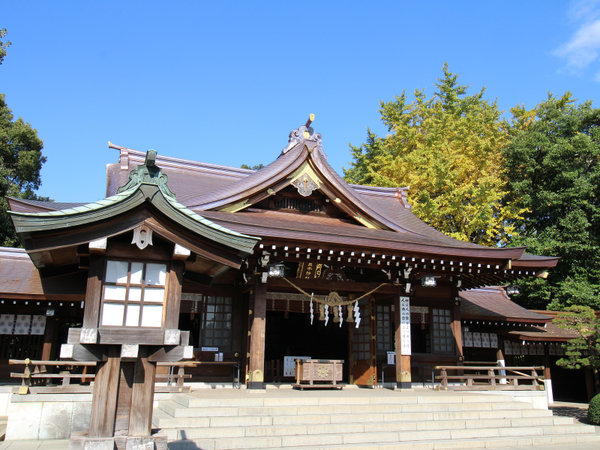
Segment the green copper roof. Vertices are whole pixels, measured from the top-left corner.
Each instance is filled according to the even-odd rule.
[[[102,200],[84,205],[62,210],[34,213],[10,212],[15,228],[19,234],[68,228],[88,224],[105,219],[114,217],[131,210],[147,201],[168,217],[190,230],[206,238],[249,254],[259,238],[242,234],[226,228],[211,221],[192,211],[177,201],[174,195],[167,186],[167,177],[154,163],[156,152],[148,151],[146,158],[146,162],[130,172],[128,184],[119,189],[117,194]]]

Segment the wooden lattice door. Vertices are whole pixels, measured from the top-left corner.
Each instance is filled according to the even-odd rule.
[[[349,327],[350,343],[349,356],[350,382],[357,385],[370,386],[376,385],[377,381],[376,368],[376,341],[374,300],[372,299],[363,303],[359,302],[361,320],[359,328]]]

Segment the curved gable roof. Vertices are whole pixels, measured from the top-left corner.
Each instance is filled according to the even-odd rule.
[[[260,238],[245,235],[216,224],[192,211],[177,201],[174,195],[167,186],[167,178],[154,164],[155,152],[147,164],[138,166],[136,170],[131,171],[129,183],[121,188],[117,194],[97,202],[76,206],[61,210],[53,210],[33,213],[9,211],[18,235],[26,239],[33,233],[72,229],[76,227],[92,225],[121,217],[142,205],[149,204],[169,219],[180,225],[193,234],[230,249],[245,257],[252,252],[256,243]],[[133,227],[132,221],[120,221],[120,225],[112,230],[113,234],[122,232]],[[65,243],[70,239],[66,238]]]

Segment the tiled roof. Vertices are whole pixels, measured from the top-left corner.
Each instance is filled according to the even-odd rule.
[[[577,333],[571,330],[560,327],[552,322],[548,322],[545,327],[541,326],[535,326],[530,328],[526,331],[514,330],[508,332],[508,335],[513,337],[521,341],[556,342],[563,342],[577,337]]]
[[[528,310],[511,301],[503,288],[498,286],[490,286],[486,287],[468,290],[460,292],[460,296],[463,300],[460,307],[462,319],[471,319],[526,323],[546,323],[552,321],[552,317]]]
[[[203,215],[215,222],[242,233],[257,234],[264,238],[285,239],[300,241],[313,241],[323,243],[352,246],[358,248],[365,247],[384,250],[423,252],[439,255],[451,255],[456,253],[456,246],[441,242],[426,236],[421,236],[406,232],[402,233],[388,230],[374,230],[339,219],[320,216],[303,215],[276,211],[250,209],[242,212],[233,213],[217,211],[202,211]],[[474,246],[465,246],[462,252],[468,254],[476,254],[480,257],[499,258],[517,258],[522,254],[522,249],[500,249],[492,247]]]
[[[43,291],[40,276],[25,250],[21,249],[5,248],[0,247],[0,281],[0,297],[5,298],[9,298],[13,295],[30,294],[35,295],[42,295]]]
[[[245,178],[239,169],[220,167],[220,172],[211,173],[209,178],[204,170],[197,170],[192,161],[176,160],[164,165],[159,155],[157,163],[169,177],[169,183],[181,203],[208,217],[203,211],[213,208],[220,199],[242,195],[250,189],[271,183],[286,166],[300,157],[302,148],[297,145],[288,152],[260,171],[247,171]],[[403,240],[413,235],[422,242],[449,248],[470,249],[482,249],[486,247],[451,238],[436,230],[415,216],[407,202],[405,194],[407,188],[387,188],[353,185],[348,184],[327,164],[325,156],[319,148],[312,150],[314,159],[319,156],[318,160],[326,169],[328,178],[335,181],[339,186],[345,186],[357,204],[361,204],[376,216],[384,218],[402,234],[396,235],[396,239]],[[140,158],[144,154],[127,148],[127,158]],[[180,189],[171,184],[174,176],[180,181]],[[110,168],[111,176],[115,176],[116,165]],[[365,229],[367,233],[378,231],[362,227],[356,227]],[[500,252],[506,249],[494,248]]]

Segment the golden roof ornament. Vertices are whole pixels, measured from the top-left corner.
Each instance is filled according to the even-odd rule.
[[[305,140],[312,141],[316,142],[319,147],[321,147],[321,134],[315,132],[313,128],[310,126],[314,120],[315,115],[311,113],[306,123],[302,126],[294,130],[290,133],[287,147],[282,150],[282,154],[286,153],[297,144]]]

